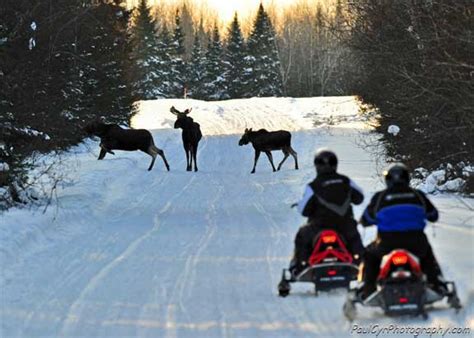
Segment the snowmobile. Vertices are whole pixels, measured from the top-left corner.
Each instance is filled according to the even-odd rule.
[[[357,279],[358,267],[354,262],[353,257],[346,247],[342,238],[336,231],[327,229],[321,231],[315,238],[315,242],[312,253],[308,261],[308,267],[295,275],[288,269],[283,269],[282,278],[278,286],[278,292],[281,297],[289,296],[291,283],[301,282],[314,283],[316,295],[320,291],[324,291],[336,288],[348,288],[350,281]]]
[[[396,249],[383,257],[380,267],[380,271],[377,280],[377,290],[362,301],[361,294],[361,280],[358,286],[351,285],[343,309],[344,314],[348,320],[353,321],[356,315],[356,303],[364,307],[381,307],[387,316],[416,316],[421,315],[425,320],[427,316],[425,305],[434,303],[446,298],[449,305],[458,312],[461,307],[454,282],[445,282],[446,287],[436,291],[427,285],[425,276],[422,272],[418,258],[407,250],[400,249]]]

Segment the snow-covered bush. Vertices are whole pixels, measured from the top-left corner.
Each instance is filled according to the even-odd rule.
[[[431,172],[424,168],[418,168],[414,170],[413,176],[411,182],[412,186],[427,193],[452,192],[463,192],[467,193],[472,192],[472,187],[470,187],[474,178],[474,166],[465,164],[463,161],[455,165],[447,164],[442,166],[436,170],[432,171]]]

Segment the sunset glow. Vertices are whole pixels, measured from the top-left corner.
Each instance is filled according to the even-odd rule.
[[[226,22],[231,20],[236,11],[240,17],[246,17],[256,12],[259,5],[262,2],[265,6],[272,5],[277,8],[281,8],[296,2],[293,0],[187,0],[192,2],[198,6],[203,5],[207,5],[212,10],[217,12],[221,20]],[[177,4],[182,4],[184,0],[148,0],[149,5],[152,6],[162,3]],[[140,0],[128,0],[128,6],[130,7],[137,6]]]
[[[295,2],[294,0],[269,0],[265,1],[257,0],[202,0],[207,1],[211,8],[215,9],[219,14],[220,18],[225,21],[230,21],[236,11],[240,16],[245,17],[250,14],[256,11],[261,1],[265,5],[272,4],[276,6],[281,7],[288,5]],[[200,0],[196,0],[196,2],[202,1]]]

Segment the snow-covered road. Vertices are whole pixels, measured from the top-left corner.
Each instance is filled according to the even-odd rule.
[[[97,162],[98,145],[91,141],[75,149],[75,153],[68,156],[69,184],[58,193],[58,207],[52,205],[45,214],[15,208],[1,216],[0,237],[0,337],[9,337],[337,337],[350,336],[352,327],[342,316],[343,290],[314,297],[312,285],[297,286],[287,299],[278,298],[276,288],[282,270],[288,263],[297,229],[304,220],[288,207],[302,195],[304,186],[313,176],[312,158],[314,150],[321,146],[331,147],[340,156],[340,171],[352,177],[367,192],[364,206],[354,209],[358,217],[374,191],[382,187],[377,164],[365,145],[369,139],[374,140],[357,114],[358,106],[352,97],[316,99],[252,99],[210,103],[190,100],[165,100],[143,103],[133,126],[153,130],[156,144],[164,150],[171,166],[171,172],[165,172],[162,162],[158,159],[152,172],[146,172],[150,159],[144,154],[119,152]],[[411,326],[474,327],[474,270],[473,201],[451,196],[434,197],[434,202],[441,210],[441,225],[427,230],[447,278],[457,282],[464,309],[457,315],[440,303],[427,320],[385,318],[378,310],[362,311],[356,323],[361,325],[397,323]],[[272,173],[267,159],[261,156],[256,174],[250,175],[253,159],[253,148],[237,146],[244,127],[292,130],[294,148],[298,153],[301,171],[293,171],[293,160],[289,158],[280,172]],[[192,116],[201,124],[205,137],[201,143],[198,157],[199,173],[185,172],[185,159],[179,131],[170,129],[175,118],[167,111],[172,104],[179,109],[193,107]],[[362,231],[365,243],[372,241],[374,230]],[[283,155],[274,153],[275,164]]]

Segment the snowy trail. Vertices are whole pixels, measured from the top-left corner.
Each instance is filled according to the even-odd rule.
[[[351,325],[342,317],[343,290],[314,297],[311,285],[295,286],[291,296],[285,299],[278,298],[276,288],[282,268],[288,264],[296,231],[303,220],[288,206],[300,197],[304,186],[313,176],[312,157],[315,147],[330,146],[341,158],[340,171],[352,177],[367,193],[365,204],[381,185],[375,161],[360,142],[370,136],[357,115],[357,106],[352,97],[317,99],[252,99],[210,103],[188,100],[166,100],[142,103],[141,114],[135,121],[135,126],[153,129],[157,145],[165,150],[172,171],[168,173],[159,158],[152,173],[146,172],[149,159],[144,154],[119,152],[100,162],[82,148],[70,158],[73,182],[59,193],[59,212],[53,206],[44,214],[15,209],[3,215],[0,230],[0,260],[2,271],[0,278],[0,337],[305,337],[312,336],[337,337],[350,336]],[[428,321],[413,319],[396,319],[400,325],[474,327],[473,246],[474,248],[472,201],[443,196],[433,200],[441,210],[442,221],[435,231],[427,230],[447,277],[456,280],[465,308],[457,315],[447,308],[432,312]],[[255,176],[249,174],[253,162],[253,148],[237,146],[241,131],[246,127],[292,130],[294,148],[298,151],[301,170],[295,172],[293,160],[289,158],[280,172],[272,173],[267,159],[261,156]],[[205,136],[199,149],[199,173],[185,173],[185,159],[178,131],[168,129],[174,118],[167,111],[172,104],[179,109],[192,105],[194,118],[201,123]],[[379,324],[388,325],[394,322],[377,311],[360,312],[359,325]],[[313,119],[337,121],[331,125],[312,127]],[[362,232],[365,242],[370,242],[375,232],[371,229]],[[274,162],[280,161],[283,155],[274,153]],[[90,142],[93,151],[97,152],[96,142]],[[355,209],[357,217],[362,211],[362,206]]]

